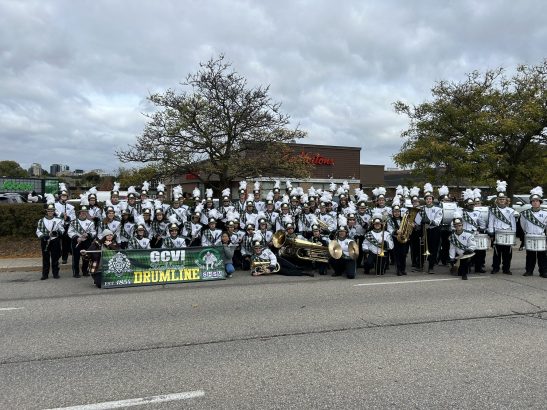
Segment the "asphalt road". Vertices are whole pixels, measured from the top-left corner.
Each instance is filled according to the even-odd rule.
[[[525,252],[514,252],[512,275],[471,275],[467,282],[449,275],[446,268],[440,267],[435,275],[416,273],[403,278],[390,274],[381,277],[360,275],[354,280],[318,276],[314,278],[273,276],[254,278],[241,271],[225,281],[125,289],[102,290],[94,288],[90,279],[73,279],[63,272],[60,280],[39,281],[37,273],[0,273],[0,381],[0,409],[46,409],[109,402],[128,407],[121,400],[149,397],[139,409],[220,408],[224,409],[289,408],[417,408],[544,409],[547,398],[545,383],[547,375],[547,279],[522,277]],[[151,403],[176,393],[188,393],[166,402]]]

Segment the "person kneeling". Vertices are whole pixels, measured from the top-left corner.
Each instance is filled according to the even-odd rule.
[[[86,250],[81,252],[84,256],[84,258],[90,260],[89,272],[93,279],[95,285],[99,288],[101,288],[102,281],[101,260],[102,250],[117,250],[120,248],[114,238],[114,234],[109,229],[105,229],[102,233],[102,239],[96,238]]]

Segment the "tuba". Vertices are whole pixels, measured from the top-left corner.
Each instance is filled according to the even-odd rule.
[[[331,255],[335,260],[339,258],[337,250],[334,244],[328,247],[302,239],[296,238],[287,238],[285,231],[277,231],[273,236],[272,241],[273,245],[277,248],[285,247],[280,254],[288,256],[295,256],[300,259],[327,263],[329,259]]]
[[[416,207],[412,207],[402,218],[401,224],[398,231],[397,238],[397,242],[404,243],[408,242],[413,231],[415,218],[420,211],[420,209]]]
[[[271,262],[269,261],[263,261],[253,260],[251,263],[251,271],[254,273],[266,274],[269,273],[276,273],[280,271],[280,267],[279,263],[276,263],[275,268],[271,271],[267,272],[266,269],[270,266]]]

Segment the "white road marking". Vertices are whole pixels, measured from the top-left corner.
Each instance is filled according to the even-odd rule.
[[[22,307],[8,307],[6,308],[0,308],[0,311],[5,311],[18,310],[25,309]]]
[[[142,405],[147,404],[182,400],[200,397],[202,397],[206,394],[201,389],[196,391],[184,392],[165,395],[152,396],[116,401],[105,402],[67,407],[51,409],[47,410],[103,410]]]
[[[403,284],[416,283],[429,282],[446,281],[463,280],[460,278],[444,278],[442,279],[434,279],[414,280],[404,281],[388,282],[366,283],[358,284],[353,285],[355,286],[371,286],[382,285]],[[490,279],[490,277],[472,277],[468,279]]]

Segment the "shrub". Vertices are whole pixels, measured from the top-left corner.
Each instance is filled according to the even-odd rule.
[[[21,204],[4,204],[0,205],[0,236],[30,237],[34,238],[38,220],[44,216],[44,204],[23,203]]]

